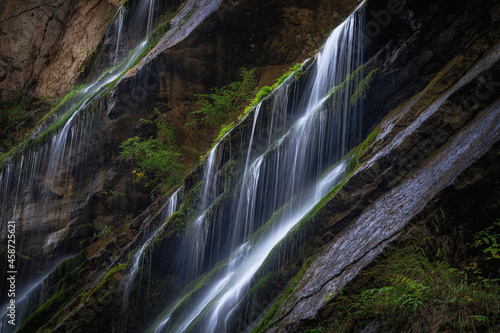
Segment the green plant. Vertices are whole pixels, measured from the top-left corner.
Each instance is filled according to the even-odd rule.
[[[198,103],[202,108],[192,113],[199,116],[201,116],[194,122],[186,125],[190,125],[196,122],[206,122],[212,125],[222,125],[229,117],[238,115],[241,111],[242,107],[241,103],[247,100],[250,96],[255,85],[254,70],[249,71],[245,68],[240,68],[240,76],[242,77],[242,81],[233,82],[220,88],[212,88],[213,93],[196,95],[198,98]]]
[[[274,90],[275,89],[285,81],[289,76],[293,74],[295,79],[298,79],[303,74],[301,69],[302,65],[302,63],[297,63],[286,71],[277,81],[277,82],[273,84],[271,88]]]
[[[301,69],[302,65],[301,63],[297,63],[297,64],[293,66],[289,69],[271,86],[263,86],[259,92],[257,93],[255,97],[245,109],[243,113],[238,117],[238,120],[242,120],[250,111],[254,107],[258,105],[261,101],[286,80],[289,76],[293,74],[295,79],[298,79],[303,73]]]
[[[474,243],[476,247],[483,247],[483,253],[490,255],[485,259],[489,260],[494,259],[500,259],[500,244],[497,242],[500,238],[500,219],[497,219],[492,225],[488,227],[481,231],[477,232],[474,236]]]
[[[366,140],[353,150],[354,152],[346,167],[346,172],[350,174],[356,170],[359,166],[367,157],[369,153],[370,149],[369,149],[375,140],[380,130],[377,127],[367,138]]]
[[[366,94],[375,76],[379,69],[375,69],[368,73],[365,78],[362,79],[359,83],[355,91],[352,95],[350,101],[351,105],[355,105],[358,101],[363,99],[366,98]]]
[[[40,117],[50,109],[51,105],[46,101],[35,98],[25,98],[21,93],[17,96],[13,96],[10,100],[0,101],[0,122],[2,125],[0,129],[0,154],[6,153],[27,137],[28,137]]]
[[[156,125],[158,130],[158,135],[156,138],[150,137],[146,139],[136,136],[128,139],[121,144],[121,155],[125,157],[130,157],[137,163],[137,169],[133,171],[137,181],[144,180],[147,187],[153,187],[153,191],[163,184],[170,188],[180,181],[184,175],[184,165],[180,162],[181,154],[175,142],[175,134],[172,126],[162,117],[157,117],[156,121],[141,119],[141,121],[149,124]],[[159,112],[156,107],[155,111],[159,116]]]
[[[122,192],[117,192],[110,189],[104,189],[100,192],[106,195],[111,195],[122,196],[126,195]]]
[[[223,138],[234,126],[235,125],[234,122],[230,122],[232,123],[226,125],[222,125],[219,133],[214,143],[217,142]]]
[[[478,270],[471,268],[473,275],[466,269],[462,270],[450,266],[448,262],[429,258],[424,249],[409,245],[403,248],[395,249],[374,269],[369,289],[358,289],[358,286],[351,286],[349,291],[328,298],[335,308],[329,330],[336,332],[359,330],[374,320],[383,323],[383,327],[393,331],[421,331],[426,327],[433,327],[435,331],[451,331],[455,332],[474,331],[495,331],[500,327],[498,321],[500,309],[500,287],[497,279],[485,279],[481,277]]]

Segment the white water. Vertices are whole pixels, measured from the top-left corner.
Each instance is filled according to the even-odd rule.
[[[79,166],[73,171],[71,165],[76,163],[79,156],[92,146],[91,130],[97,116],[104,108],[98,99],[111,88],[110,83],[116,80],[131,67],[148,44],[148,34],[140,36],[141,42],[137,43],[123,59],[118,61],[121,39],[126,32],[122,31],[125,24],[126,11],[121,7],[115,15],[113,23],[115,34],[113,38],[114,61],[116,66],[105,71],[92,83],[84,87],[57,110],[36,133],[34,137],[40,137],[52,126],[59,127],[48,134],[48,140],[36,148],[26,149],[20,157],[7,162],[0,171],[0,180],[1,200],[0,226],[3,232],[8,220],[16,220],[18,237],[16,245],[19,250],[24,248],[23,240],[25,231],[34,237],[42,237],[42,231],[24,230],[32,226],[43,225],[54,213],[55,205],[50,204],[50,197],[67,191],[68,187],[73,185],[71,177],[77,177],[85,166]],[[38,270],[48,271],[59,256],[67,256],[64,243],[55,245],[54,240],[60,236],[56,233],[66,233],[69,226],[53,233],[40,243],[39,253],[45,253],[60,248],[59,252],[46,257],[46,262],[38,262],[34,265],[23,270],[22,276],[18,276],[17,285],[19,291],[25,289],[25,285],[32,285],[40,273],[34,273]],[[153,19],[154,0],[139,0],[139,4],[147,9],[144,13],[132,13],[132,18],[142,26],[147,25],[146,33],[150,32]],[[22,225],[18,222],[31,212],[19,210],[21,204],[24,210],[38,200],[37,212],[31,215],[28,222]],[[48,188],[56,193],[41,195],[32,191],[37,188],[39,182],[44,182],[43,188]],[[56,209],[64,209],[62,216],[71,212],[71,201],[65,206]],[[95,112],[87,112],[90,106],[100,109]],[[133,29],[134,25],[128,24],[129,28]],[[17,328],[23,323],[18,321]],[[6,330],[0,327],[0,333]]]
[[[231,261],[229,267],[233,269],[228,273],[227,278],[232,278],[226,285],[225,289],[217,295],[217,300],[208,321],[209,326],[207,332],[220,332],[219,321],[226,322],[229,318],[233,309],[242,295],[253,276],[261,266],[271,251],[286,235],[314,206],[318,202],[317,198],[322,196],[332,187],[325,187],[322,179],[319,185],[305,196],[312,198],[301,206],[294,209],[275,223],[276,225],[266,238],[253,247],[248,248],[249,245],[245,244],[247,248],[243,258],[236,257]],[[336,179],[335,185],[340,180],[346,165],[342,163],[325,177],[331,179]],[[223,326],[225,332],[230,328]],[[319,192],[323,195],[318,196]]]
[[[333,109],[325,108],[331,89],[341,83],[356,69],[361,65],[362,57],[360,43],[362,31],[357,15],[353,15],[332,33],[321,53],[317,56],[315,68],[308,88],[299,104],[301,108],[301,115],[287,132],[279,134],[280,129],[272,127],[276,117],[284,117],[280,110],[286,114],[288,106],[287,99],[279,97],[287,87],[276,93],[270,131],[273,137],[281,135],[274,143],[269,140],[265,154],[254,154],[256,138],[260,133],[258,127],[260,105],[255,111],[251,133],[248,139],[240,189],[233,199],[235,210],[230,221],[229,239],[221,241],[230,243],[232,251],[224,273],[220,273],[198,291],[187,310],[176,311],[175,307],[157,319],[158,324],[152,328],[156,332],[183,332],[191,329],[206,332],[231,332],[231,317],[254,276],[272,250],[325,195],[341,181],[346,162],[341,163],[329,171],[324,172],[353,146],[356,133],[359,129],[359,116],[350,104],[350,97],[353,92],[346,89],[342,96],[337,96]],[[209,194],[206,189],[215,185],[220,161],[214,162],[220,154],[221,147],[217,146],[210,154],[205,167],[205,186],[203,190],[202,212],[189,228],[187,241],[199,246],[191,254],[198,257],[187,256],[185,262],[195,261],[198,267],[206,262],[207,229],[220,222],[216,218],[207,219],[207,211],[217,194]],[[282,212],[268,224],[264,225],[272,213],[281,208]],[[261,231],[252,236],[262,226]]]

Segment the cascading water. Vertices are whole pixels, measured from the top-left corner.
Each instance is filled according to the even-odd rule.
[[[235,325],[235,310],[251,283],[254,276],[272,250],[331,189],[341,181],[346,165],[345,161],[337,162],[359,141],[360,115],[356,107],[351,105],[350,98],[353,93],[348,86],[341,84],[349,78],[356,81],[363,58],[362,35],[363,10],[358,9],[332,33],[323,49],[316,58],[313,70],[299,99],[289,102],[287,81],[273,94],[272,117],[267,116],[259,104],[253,114],[253,122],[248,138],[241,140],[246,144],[241,149],[240,180],[235,187],[238,191],[229,197],[231,210],[226,217],[212,213],[225,197],[224,192],[232,189],[219,189],[224,182],[220,168],[224,163],[222,144],[218,144],[212,151],[206,161],[198,217],[194,218],[185,235],[185,243],[191,245],[180,251],[184,263],[195,267],[188,276],[192,279],[209,270],[202,285],[185,291],[157,320],[151,328],[155,333],[192,331],[201,332],[232,332],[246,328]],[[214,239],[215,230],[227,230],[225,236]],[[212,248],[219,248],[216,255]]]
[[[198,276],[200,272],[204,257],[204,252],[207,240],[208,232],[205,219],[210,204],[215,196],[215,188],[217,181],[217,170],[216,166],[219,162],[217,156],[217,144],[207,158],[203,178],[203,186],[201,193],[200,215],[195,219],[187,237],[185,237],[180,254],[180,261],[184,262],[186,256],[191,259],[183,266],[184,273],[187,279],[192,279]]]
[[[71,209],[71,189],[79,175],[84,172],[85,164],[79,165],[82,153],[92,151],[92,129],[106,105],[99,99],[112,88],[113,83],[133,65],[148,44],[148,35],[151,31],[154,11],[154,0],[139,0],[136,5],[142,10],[134,11],[129,16],[123,7],[119,8],[107,34],[112,34],[110,47],[113,51],[113,62],[117,65],[99,74],[94,82],[83,87],[56,110],[37,130],[32,137],[35,143],[31,148],[26,148],[5,164],[0,171],[0,189],[1,193],[0,212],[0,228],[6,236],[7,221],[19,222],[29,216],[29,224],[17,225],[17,234],[16,249],[25,248],[25,234],[30,232],[39,245],[31,246],[34,253],[50,253],[45,262],[38,261],[35,267],[24,265],[16,268],[19,274],[17,278],[17,295],[32,295],[28,291],[35,281],[45,279],[37,271],[46,272],[63,257],[67,257],[65,241],[57,244],[56,240],[69,233],[70,225],[64,226],[64,221],[57,221],[60,229],[47,236],[40,231],[29,230],[48,223],[47,218],[58,214],[69,217]],[[131,50],[122,59],[118,59],[123,52],[119,52],[123,41],[125,22],[128,22],[126,34],[135,33],[134,37],[128,37],[126,41]],[[4,283],[7,272],[7,262],[2,260],[1,267],[3,273],[1,285],[2,297],[0,301],[3,305],[7,298]],[[58,207],[50,203],[53,198],[63,197],[63,193],[68,193],[67,203]],[[8,332],[17,327],[7,326],[0,327],[0,332]],[[136,27],[146,27],[142,35],[138,37]],[[28,302],[28,297],[18,298],[17,303]],[[41,187],[46,189],[40,193],[35,193],[36,189]],[[38,207],[35,213],[33,207]],[[33,202],[39,202],[37,206]]]
[[[273,112],[270,118],[258,106],[252,114],[253,124],[240,150],[238,178],[226,217],[215,208],[225,189],[226,179],[219,171],[227,159],[227,147],[216,146],[207,158],[196,218],[191,223],[182,244],[179,257],[186,265],[181,269],[188,280],[193,280],[213,268],[217,262],[222,262],[217,273],[189,299],[184,294],[160,317],[154,331],[180,332],[202,326],[204,331],[218,332],[231,330],[229,325],[233,311],[250,284],[253,277],[273,248],[330,189],[340,181],[346,163],[332,167],[356,142],[359,130],[359,114],[348,102],[352,92],[346,91],[333,97],[332,90],[343,81],[361,65],[362,55],[359,36],[362,29],[355,13],[333,32],[324,48],[317,57],[313,73],[299,100],[290,101],[288,84],[284,84],[274,94]],[[1,209],[1,225],[3,229],[8,220],[18,219],[20,201],[36,197],[32,192],[38,182],[44,182],[50,190],[44,194],[46,202],[54,196],[61,196],[73,184],[72,180],[82,169],[70,170],[70,165],[77,164],[78,154],[93,145],[90,129],[100,114],[86,112],[90,107],[103,109],[99,98],[111,89],[111,84],[131,66],[147,45],[147,39],[128,36],[124,41],[123,27],[136,25],[148,35],[152,30],[154,0],[141,0],[136,3],[131,19],[123,8],[118,11],[113,21],[113,63],[117,66],[104,72],[91,84],[86,86],[53,114],[34,136],[45,142],[32,149],[28,149],[10,162],[0,171]],[[148,248],[157,233],[156,230],[132,258],[133,265],[126,282],[121,317],[126,316],[131,285],[136,279]],[[61,248],[62,252],[41,265],[43,271],[64,254],[64,246],[55,242],[55,237],[49,237],[43,247]],[[161,221],[166,221],[178,207],[176,191],[169,201]],[[118,61],[124,43],[133,46],[126,57]],[[44,206],[42,214],[46,216],[53,213],[54,207]],[[224,236],[217,235],[217,230],[225,230]],[[215,7],[220,1],[213,1],[208,5]],[[25,283],[34,277],[27,275]],[[68,232],[66,228],[56,232]],[[0,332],[8,331],[0,326]]]

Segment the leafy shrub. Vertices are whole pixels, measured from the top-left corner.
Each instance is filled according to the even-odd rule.
[[[483,247],[483,254],[489,254],[486,260],[496,259],[500,259],[500,245],[498,242],[500,239],[500,219],[497,219],[492,225],[474,235],[474,241],[476,247]]]
[[[499,320],[500,308],[500,290],[499,279],[483,278],[481,270],[468,267],[462,270],[450,266],[449,262],[430,259],[422,249],[411,245],[402,249],[392,251],[390,255],[384,259],[373,278],[372,288],[353,292],[352,286],[349,292],[340,291],[338,295],[328,295],[324,301],[331,301],[335,309],[332,319],[327,329],[324,324],[316,329],[317,332],[347,332],[358,331],[373,321],[379,322],[382,326],[381,331],[419,332],[430,331],[468,332],[483,331],[496,331],[500,326]]]
[[[25,134],[29,134],[30,130],[35,126],[39,118],[50,109],[50,103],[34,98],[26,99],[20,96],[7,101],[0,102],[0,122],[2,125],[0,129],[0,153],[5,153],[23,139]]]
[[[199,98],[198,103],[202,108],[193,112],[193,114],[203,116],[194,122],[206,122],[212,125],[222,125],[229,117],[237,115],[242,111],[242,102],[246,101],[250,96],[255,85],[253,70],[249,71],[245,68],[240,68],[242,81],[234,82],[220,88],[216,87],[212,89],[213,93],[196,95]]]
[[[120,147],[122,156],[133,158],[138,167],[134,172],[136,176],[136,181],[145,180],[147,187],[152,186],[154,190],[162,184],[170,188],[179,182],[183,177],[184,166],[180,161],[181,154],[175,143],[175,134],[172,126],[163,119],[159,117],[154,121],[142,119],[140,120],[146,123],[155,124],[158,129],[158,138],[151,137],[146,139],[136,136],[129,139],[123,142]],[[159,113],[155,107],[155,112]]]

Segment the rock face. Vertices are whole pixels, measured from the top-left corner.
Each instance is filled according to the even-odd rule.
[[[499,70],[499,48],[498,7],[494,1],[478,0],[463,5],[445,1],[402,1],[399,7],[389,7],[386,1],[373,0],[367,3],[365,44],[367,48],[365,71],[375,73],[365,89],[363,134],[368,135],[376,125],[380,131],[361,166],[346,182],[343,188],[315,214],[292,251],[284,243],[270,257],[280,264],[264,267],[256,276],[254,283],[271,271],[280,271],[280,278],[252,300],[255,311],[248,313],[240,307],[245,328],[274,300],[269,298],[282,292],[305,260],[300,253],[311,247],[319,250],[317,256],[263,328],[272,331],[300,331],[303,322],[314,319],[322,310],[324,296],[348,282],[399,233],[406,223],[499,139],[500,127],[498,94]],[[133,166],[119,155],[119,144],[136,134],[145,137],[156,131],[138,119],[154,119],[156,106],[174,127],[178,146],[187,146],[202,151],[208,149],[214,128],[207,126],[182,126],[193,119],[191,112],[197,109],[195,94],[206,93],[214,86],[222,86],[237,79],[239,67],[255,68],[260,86],[271,83],[295,62],[312,55],[321,43],[323,35],[356,7],[356,0],[338,5],[328,1],[225,1],[188,33],[181,28],[166,37],[134,68],[117,83],[114,89],[96,108],[91,137],[61,176],[66,185],[49,182],[38,174],[35,189],[27,189],[17,208],[27,246],[18,250],[30,264],[54,255],[60,247],[73,252],[86,248],[86,264],[80,267],[79,289],[68,292],[56,311],[45,308],[44,319],[32,320],[24,331],[42,328],[64,333],[71,329],[86,331],[113,329],[120,320],[121,302],[127,275],[123,267],[106,274],[110,267],[128,261],[132,251],[161,220],[159,210],[165,199],[152,202],[147,189],[133,181]],[[39,62],[4,57],[5,67],[35,68],[30,76],[15,70],[0,76],[0,86],[23,90],[39,79],[37,94],[57,95],[65,91],[77,78],[88,47],[99,42],[109,19],[106,15],[119,5],[113,1],[61,3],[59,25],[52,28],[53,20],[46,19],[57,38],[41,39]],[[169,225],[151,251],[152,265],[144,281],[151,284],[151,294],[137,296],[135,306],[140,309],[141,318],[130,317],[125,320],[129,332],[141,331],[154,319],[166,299],[173,299],[180,291],[173,289],[179,278],[173,274],[169,260],[180,247],[180,238],[174,225]],[[195,168],[183,183],[187,194],[199,181],[203,170]],[[4,4],[3,14],[16,12],[13,0]],[[186,154],[185,163],[194,164],[197,155]],[[244,133],[250,126],[248,121],[237,129]],[[55,281],[51,290],[61,287]],[[95,15],[98,22],[89,19]]]
[[[50,1],[46,0],[37,2],[8,0],[0,3],[0,75],[0,97],[7,100],[14,94],[30,93],[46,97],[59,97],[70,91],[76,82],[83,64],[97,46],[120,3],[120,0],[96,0],[90,1],[64,0]]]

